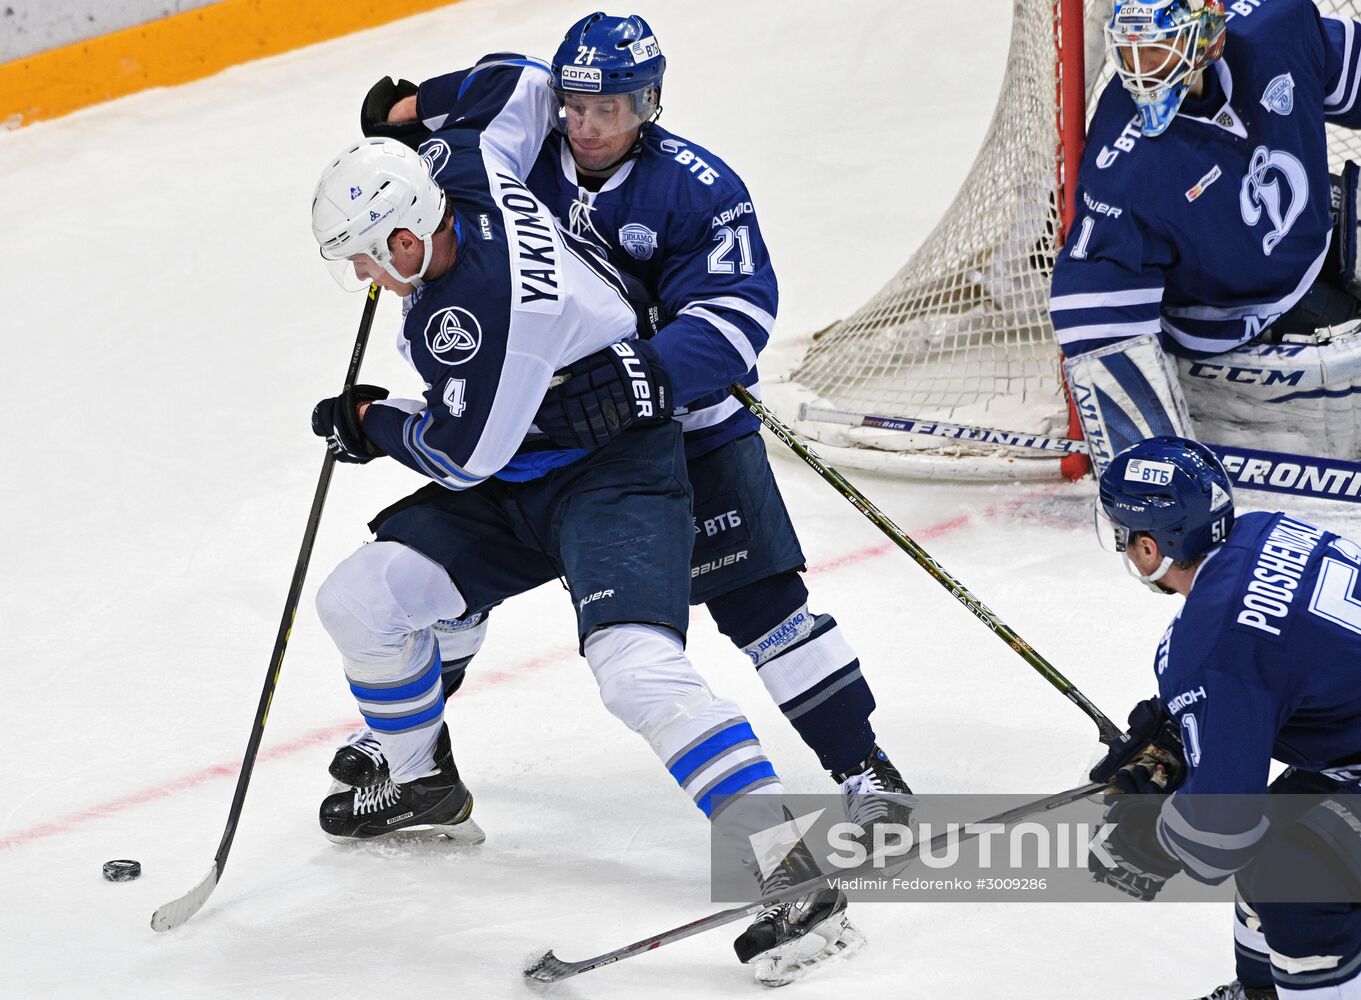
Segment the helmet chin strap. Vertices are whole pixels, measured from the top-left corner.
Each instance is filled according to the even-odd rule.
[[[1166,595],[1170,595],[1177,592],[1157,582],[1162,579],[1175,562],[1171,557],[1164,556],[1158,567],[1152,574],[1146,575],[1141,574],[1129,557],[1127,550],[1122,555],[1127,572],[1133,577],[1155,593]]]
[[[386,259],[378,262],[385,272],[398,281],[409,285],[414,289],[422,287],[424,275],[427,271],[433,256],[433,234],[422,237],[423,249],[423,257],[421,265],[417,272],[412,276],[406,276],[397,271],[394,265],[391,251],[386,255]]]

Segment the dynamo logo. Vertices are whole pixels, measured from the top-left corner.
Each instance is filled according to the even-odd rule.
[[[424,143],[420,148],[420,156],[432,178],[437,177],[439,173],[448,162],[451,154],[450,148],[445,140],[437,139]]]
[[[1240,211],[1243,221],[1250,227],[1255,227],[1265,213],[1273,228],[1262,239],[1263,254],[1269,256],[1282,239],[1288,234],[1307,204],[1309,196],[1308,178],[1301,161],[1283,150],[1269,150],[1263,145],[1254,150],[1240,189]]]

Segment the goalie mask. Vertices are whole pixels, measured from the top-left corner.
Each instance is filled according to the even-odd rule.
[[[312,226],[321,254],[338,283],[347,290],[365,289],[369,284],[355,272],[355,258],[366,255],[396,280],[419,287],[432,257],[432,237],[445,214],[445,193],[432,178],[422,157],[399,141],[389,138],[368,138],[348,147],[324,171],[315,190],[312,206]],[[423,261],[414,275],[403,275],[394,267],[387,239],[398,229],[407,229],[424,243]]]
[[[1222,0],[1150,0],[1146,2],[1115,0],[1112,20],[1105,28],[1107,56],[1137,108],[1143,136],[1158,136],[1170,125],[1193,82],[1209,63],[1221,57],[1225,36],[1225,12]]]
[[[560,112],[556,124],[560,132],[573,136],[584,134],[607,139],[635,130],[654,119],[660,111],[660,90],[666,62],[649,24],[639,16],[618,17],[596,12],[576,22],[568,31],[552,59],[553,86],[560,100]]]
[[[1100,478],[1097,524],[1103,547],[1122,553],[1130,573],[1157,592],[1166,592],[1156,584],[1174,563],[1192,560],[1226,539],[1235,521],[1231,481],[1220,460],[1204,444],[1185,438],[1165,436],[1146,439],[1116,455]],[[1157,570],[1145,577],[1130,563],[1127,549],[1131,535],[1146,532],[1157,544],[1163,558]]]

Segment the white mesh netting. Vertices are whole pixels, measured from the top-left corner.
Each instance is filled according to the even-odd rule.
[[[766,383],[773,407],[793,419],[801,404],[852,413],[915,418],[1061,437],[1067,435],[1067,407],[1060,383],[1058,351],[1047,309],[1050,272],[1056,250],[1060,143],[1058,127],[1059,33],[1054,0],[1017,0],[1003,88],[980,153],[954,201],[916,252],[884,288],[850,317],[815,335],[802,363],[782,382]],[[842,465],[890,469],[907,475],[958,478],[1050,478],[1059,474],[1055,455],[812,420],[798,420],[797,430],[822,443],[819,449]],[[1088,94],[1098,94],[1109,74],[1103,71],[1100,27],[1109,16],[1111,0],[1087,0],[1085,24]],[[1335,164],[1346,158],[1361,160],[1361,134],[1330,128],[1330,148]],[[1323,11],[1361,17],[1361,0],[1322,0]]]

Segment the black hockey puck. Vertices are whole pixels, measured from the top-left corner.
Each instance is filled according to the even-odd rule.
[[[140,877],[142,870],[140,862],[134,860],[121,859],[108,861],[103,864],[103,875],[106,880],[117,882],[131,881]]]

